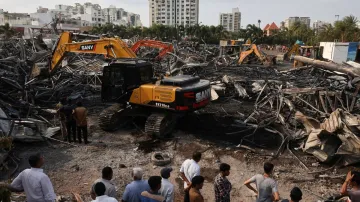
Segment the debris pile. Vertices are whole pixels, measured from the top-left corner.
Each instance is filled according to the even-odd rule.
[[[4,41],[0,41],[0,106],[1,121],[0,128],[4,137],[12,136],[15,140],[28,141],[35,141],[44,140],[44,137],[51,137],[59,128],[55,127],[57,123],[47,120],[56,114],[56,111],[51,110],[54,106],[61,98],[68,97],[75,99],[83,99],[88,106],[100,105],[100,87],[101,81],[99,77],[103,66],[102,58],[100,56],[86,55],[69,55],[61,70],[57,71],[54,75],[41,77],[37,77],[40,71],[47,71],[47,66],[51,52],[47,48],[44,44],[35,39],[31,40],[15,39]]]
[[[280,137],[282,141],[278,150],[277,156],[286,148],[291,152],[290,143],[295,142],[302,142],[299,146],[302,150],[315,156],[322,162],[328,162],[336,158],[341,157],[345,165],[356,163],[359,155],[360,142],[357,133],[359,123],[358,116],[359,112],[358,93],[360,89],[359,79],[357,72],[332,65],[326,69],[322,63],[320,69],[315,61],[312,66],[304,67],[281,72],[273,68],[257,65],[235,65],[238,56],[230,55],[221,55],[218,46],[202,45],[194,42],[182,41],[174,45],[175,51],[160,60],[152,60],[156,76],[183,74],[196,75],[211,81],[212,89],[212,104],[196,113],[201,115],[214,116],[218,121],[223,117],[228,120],[232,119],[226,131],[227,135],[239,135],[239,144],[246,142],[250,145],[258,146],[253,137],[258,130],[265,130]],[[38,134],[49,137],[54,133],[56,124],[52,123],[45,118],[46,115],[54,115],[54,110],[46,110],[45,107],[51,107],[63,97],[69,97],[73,99],[83,99],[88,106],[99,106],[100,102],[100,89],[102,70],[105,63],[103,56],[76,54],[68,54],[60,69],[53,75],[45,77],[36,76],[46,68],[51,53],[40,40],[29,40],[15,39],[0,42],[0,113],[4,123],[0,124],[3,132],[7,137],[12,133],[32,135]],[[139,52],[140,56],[156,58],[157,54],[150,48],[146,48]],[[138,38],[128,40],[129,44],[136,42]]]
[[[282,141],[279,152],[288,147],[291,142],[301,142],[300,147],[306,152],[312,154],[322,162],[329,162],[335,159],[341,158],[343,164],[347,165],[359,162],[360,149],[360,141],[358,136],[359,110],[358,94],[360,87],[358,83],[358,78],[338,72],[311,66],[280,72],[275,69],[262,67],[225,67],[220,70],[202,76],[212,81],[212,89],[216,94],[212,103],[200,112],[204,114],[212,114],[218,118],[232,116],[234,119],[232,131],[227,131],[227,135],[240,135],[239,143],[247,142],[256,146],[256,142],[252,142],[256,131],[263,129],[281,136]]]

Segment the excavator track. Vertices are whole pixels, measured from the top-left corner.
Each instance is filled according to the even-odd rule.
[[[102,130],[107,131],[113,131],[123,126],[129,121],[129,117],[123,116],[122,115],[122,111],[123,113],[125,109],[123,108],[121,104],[115,104],[105,109],[100,113],[99,120],[99,125]]]
[[[152,113],[147,119],[145,125],[145,133],[149,134],[147,135],[152,135],[158,138],[163,138],[170,133],[171,133],[174,128],[176,121],[170,116],[165,114],[157,113]]]

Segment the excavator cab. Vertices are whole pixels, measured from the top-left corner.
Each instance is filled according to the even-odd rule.
[[[137,88],[143,84],[147,84],[152,82],[153,78],[153,71],[151,63],[143,60],[136,60],[120,60],[110,64],[104,67],[103,72],[103,78],[101,96],[104,102],[125,102],[129,100],[131,93],[126,93],[131,91],[136,88]]]

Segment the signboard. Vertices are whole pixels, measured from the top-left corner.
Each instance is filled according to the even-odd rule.
[[[95,50],[95,44],[87,44],[85,45],[81,45],[79,49],[83,51],[91,51]]]
[[[350,42],[348,48],[348,52],[347,61],[355,61],[356,57],[359,44],[358,42]]]
[[[226,40],[220,40],[220,46],[227,46],[228,45],[228,41]]]

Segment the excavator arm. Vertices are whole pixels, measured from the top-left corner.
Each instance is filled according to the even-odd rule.
[[[284,59],[289,59],[289,57],[293,54],[298,55],[300,54],[299,50],[300,46],[299,44],[294,44],[288,52],[284,54]]]
[[[80,42],[72,42],[72,32],[63,32],[59,38],[53,50],[52,55],[50,67],[49,71],[52,72],[58,67],[66,55],[66,54],[71,52],[73,53],[77,53],[100,54],[106,57],[111,58],[136,58],[136,54],[129,48],[128,49],[127,44],[118,38],[105,38],[88,41]]]
[[[272,59],[270,58],[269,58],[261,52],[259,50],[255,44],[250,44],[248,50],[244,51],[241,52],[240,55],[238,62],[238,64],[243,64],[246,59],[246,58],[250,57],[251,54],[254,54],[259,60],[262,64],[269,63],[273,63]]]
[[[172,44],[159,41],[151,40],[141,40],[137,42],[131,47],[131,50],[136,53],[140,50],[141,47],[149,47],[161,49],[158,55],[155,59],[161,59],[169,52],[173,52],[174,49]]]
[[[243,51],[240,53],[240,57],[238,63],[239,64],[243,64],[244,60],[248,57],[253,53],[258,57],[261,62],[267,61],[266,60],[266,56],[265,56],[261,53],[260,52],[257,48],[258,47],[254,44],[251,44],[248,50],[244,51]]]
[[[247,58],[251,53],[252,55],[253,51],[251,48],[250,50],[244,51],[243,50],[240,54],[240,57],[238,63],[239,64],[243,64],[243,63],[246,57]]]

